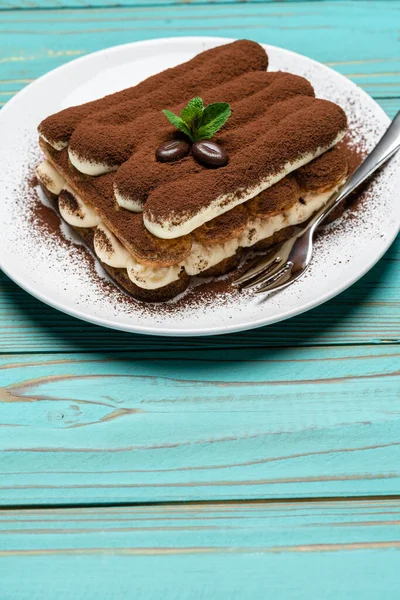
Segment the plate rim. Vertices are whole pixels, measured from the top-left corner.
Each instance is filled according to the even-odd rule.
[[[319,306],[339,295],[359,280],[376,265],[388,250],[398,235],[398,230],[394,227],[379,252],[354,275],[350,276],[339,284],[334,291],[330,290],[300,307],[294,307],[278,316],[269,318],[265,316],[254,321],[245,321],[239,324],[207,328],[194,328],[176,329],[169,327],[158,329],[157,325],[144,325],[125,323],[116,323],[103,316],[86,314],[80,309],[69,306],[66,302],[53,300],[49,295],[24,280],[23,276],[16,274],[4,264],[0,265],[3,272],[16,284],[35,298],[59,311],[83,321],[110,329],[132,333],[165,337],[211,336],[246,331],[278,323],[302,314]],[[174,36],[176,37],[155,38],[127,43],[113,46],[89,53],[59,66],[44,74],[17,93],[0,111],[0,122],[14,102],[34,87],[42,84],[48,78],[79,63],[83,63],[91,59],[91,57],[132,48],[151,46],[155,44],[202,42],[218,45],[235,41],[237,38],[230,38],[211,36]],[[314,59],[290,50],[276,46],[259,42],[265,48],[275,49],[279,52],[304,59],[342,78],[356,87],[375,107],[381,114],[382,118],[389,124],[391,120],[379,104],[366,92],[356,84],[334,69]]]

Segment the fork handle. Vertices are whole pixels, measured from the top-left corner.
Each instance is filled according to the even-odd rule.
[[[302,231],[302,233],[306,230],[312,228],[313,233],[319,225],[333,210],[338,204],[346,198],[370,176],[388,160],[400,147],[400,111],[399,111],[381,139],[368,156],[364,160],[347,182],[314,216]]]

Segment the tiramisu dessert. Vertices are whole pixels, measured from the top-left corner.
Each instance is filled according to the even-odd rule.
[[[151,302],[171,299],[184,290],[193,276],[219,276],[237,267],[246,249],[262,250],[291,235],[294,226],[309,219],[345,181],[348,173],[346,153],[337,145],[346,133],[347,123],[343,110],[332,102],[315,98],[313,88],[305,78],[283,72],[267,72],[268,59],[264,49],[255,42],[241,40],[203,52],[188,62],[149,78],[136,86],[92,102],[66,109],[47,118],[39,125],[40,145],[46,158],[37,168],[37,176],[47,196],[57,202],[61,217],[81,235],[110,275],[135,298]]]

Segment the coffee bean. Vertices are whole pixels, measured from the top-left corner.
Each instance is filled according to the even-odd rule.
[[[170,162],[178,160],[188,155],[191,147],[189,143],[183,140],[170,140],[165,142],[158,147],[156,151],[156,159],[161,162]]]
[[[192,146],[192,154],[197,161],[207,166],[214,167],[219,167],[224,166],[228,163],[229,159],[228,155],[224,149],[215,142],[205,140],[196,142]]]

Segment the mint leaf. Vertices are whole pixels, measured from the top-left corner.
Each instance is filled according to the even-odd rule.
[[[191,132],[190,130],[185,123],[182,118],[168,110],[163,110],[164,115],[165,115],[172,125],[181,131],[189,137],[191,141],[193,141],[193,137]]]
[[[209,139],[225,124],[231,113],[230,104],[222,102],[214,103],[204,107],[203,100],[199,97],[195,97],[190,100],[188,104],[181,112],[181,117],[168,110],[162,111],[172,125],[184,133],[192,142],[205,139]]]
[[[200,123],[194,135],[194,140],[208,139],[212,138],[215,133],[223,126],[231,114],[230,104],[226,103],[214,103],[209,105],[204,109]]]
[[[203,100],[199,97],[195,97],[189,101],[188,105],[181,112],[181,117],[189,129],[194,130],[197,126],[202,116],[204,108],[203,104]]]

